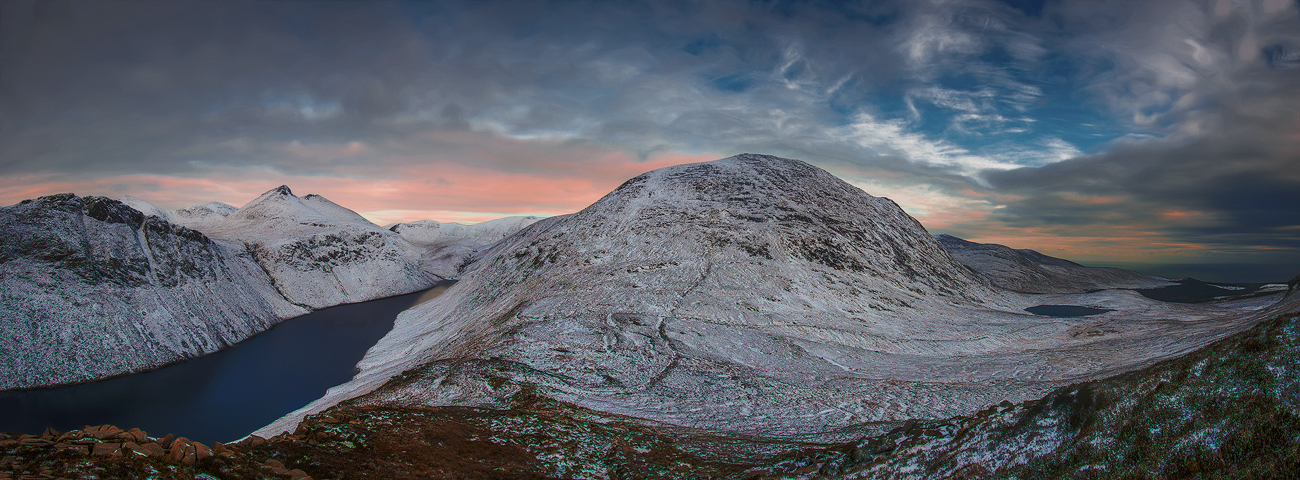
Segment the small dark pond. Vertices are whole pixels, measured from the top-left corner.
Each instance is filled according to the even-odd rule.
[[[1063,317],[1076,317],[1093,315],[1113,311],[1112,309],[1106,309],[1069,305],[1040,305],[1024,309],[1028,312],[1040,316]]]
[[[390,330],[399,312],[444,292],[451,282],[446,282],[430,290],[383,299],[326,308],[283,322],[228,349],[147,372],[91,383],[44,389],[0,392],[0,431],[40,434],[48,425],[62,432],[87,425],[114,424],[124,429],[137,427],[159,437],[172,433],[205,443],[233,441],[323,396],[327,389],[350,380],[362,355]]]

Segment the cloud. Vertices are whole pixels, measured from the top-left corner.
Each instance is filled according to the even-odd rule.
[[[553,213],[579,208],[601,189],[664,163],[758,151],[808,160],[873,189],[908,200],[922,220],[958,233],[1011,238],[1015,232],[1054,245],[1111,232],[1136,251],[1146,244],[1294,248],[1294,169],[1300,156],[1294,52],[1300,51],[1300,16],[1294,1],[1091,1],[685,2],[69,2],[0,2],[0,203],[62,187],[172,201],[242,200],[267,188],[245,177],[307,186],[351,207],[369,193],[384,201],[354,208],[391,216]],[[470,179],[484,186],[537,189],[538,195],[489,195]],[[460,195],[429,195],[424,190],[437,188]]]

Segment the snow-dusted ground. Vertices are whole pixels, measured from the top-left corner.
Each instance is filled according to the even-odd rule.
[[[1167,279],[1145,275],[1137,272],[1111,267],[1089,267],[1027,249],[1014,249],[1001,245],[970,242],[950,235],[937,235],[936,239],[957,260],[991,281],[994,285],[1011,290],[1026,293],[1083,293],[1097,290],[1119,288],[1134,289],[1163,287],[1174,284]]]
[[[542,220],[484,251],[472,270],[442,297],[400,314],[393,331],[366,354],[353,381],[330,390],[324,398],[258,432],[266,436],[293,429],[298,419],[345,400],[386,405],[498,405],[522,387],[584,407],[672,424],[769,436],[812,436],[868,422],[943,417],[998,403],[1035,398],[1060,385],[1143,366],[1208,343],[1249,326],[1241,306],[1165,304],[1123,289],[1081,294],[1030,295],[1000,290],[953,258],[922,226],[887,199],[874,197],[804,162],[757,155],[743,155],[714,162],[670,167],[636,177],[580,213]],[[1022,310],[1043,303],[1114,308],[1106,314],[1079,318],[1039,317]]]
[[[473,225],[465,225],[454,223],[441,223],[429,220],[398,224],[391,227],[391,231],[396,232],[421,251],[420,265],[425,273],[444,279],[457,279],[469,269],[474,255],[478,250],[500,241],[529,225],[537,221],[540,217],[518,216],[497,219]]]

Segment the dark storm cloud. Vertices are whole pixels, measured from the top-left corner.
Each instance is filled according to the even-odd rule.
[[[1183,242],[1205,245],[1222,252],[1256,253],[1254,260],[1279,259],[1293,263],[1300,249],[1300,123],[1300,70],[1279,65],[1276,45],[1300,45],[1300,19],[1293,15],[1267,16],[1269,7],[1281,10],[1288,5],[1265,2],[1240,11],[1213,3],[1203,10],[1180,12],[1174,23],[1183,42],[1142,41],[1148,50],[1133,52],[1127,61],[1148,60],[1144,68],[1134,68],[1093,83],[1113,109],[1128,112],[1147,134],[1115,143],[1110,151],[1040,167],[988,173],[984,176],[996,190],[1026,196],[996,212],[993,220],[1026,227],[1067,224],[1105,226],[1141,225]],[[1132,28],[1113,32],[1117,38],[1151,35],[1150,29]],[[1079,199],[1107,199],[1106,203],[1082,204]]]

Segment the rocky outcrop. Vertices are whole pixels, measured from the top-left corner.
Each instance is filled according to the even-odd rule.
[[[343,401],[379,407],[500,406],[521,392],[533,392],[586,408],[674,425],[768,436],[835,435],[826,431],[871,422],[947,416],[1004,400],[1025,401],[1065,384],[1142,366],[1246,328],[1231,316],[1241,312],[1165,305],[1127,290],[1045,298],[1000,290],[955,260],[923,227],[888,199],[874,197],[804,162],[760,155],[743,155],[714,162],[669,167],[636,177],[579,213],[540,220],[483,252],[474,269],[443,296],[400,314],[392,331],[366,354],[357,377],[308,407],[261,431],[265,436],[292,429],[297,419]],[[1082,305],[1115,310],[1084,320],[1032,316],[1022,309],[1039,304]],[[1184,323],[1170,324],[1168,315],[1184,315]]]
[[[942,234],[935,236],[940,244],[956,259],[997,286],[1018,292],[1031,293],[1084,293],[1107,289],[1131,289],[1154,288],[1173,285],[1168,279],[1150,276],[1133,271],[1110,267],[1089,267],[1027,249],[1014,249],[1001,245],[970,242],[954,236]]]
[[[62,194],[30,200],[0,210],[0,229],[5,233],[0,248],[0,378],[0,389],[32,387],[88,381],[141,370],[216,351],[266,329],[283,319],[307,312],[287,302],[271,287],[270,279],[242,243],[218,242],[199,232],[141,212],[113,199]]]
[[[454,223],[444,223],[428,220],[393,225],[390,230],[397,233],[421,251],[421,268],[429,275],[448,280],[458,279],[471,268],[472,260],[476,252],[500,241],[529,225],[537,221],[540,217],[520,216],[502,218],[471,225],[465,225]]]
[[[216,238],[245,244],[281,294],[291,302],[312,309],[403,294],[431,287],[437,279],[425,274],[419,267],[419,252],[398,234],[375,225],[359,215],[318,195],[295,196],[286,185],[265,193],[237,211],[206,227],[205,233]]]
[[[223,478],[245,478],[311,480],[311,476],[299,469],[289,469],[279,460],[250,452],[258,446],[252,441],[229,446],[216,441],[211,448],[202,443],[169,434],[161,438],[151,436],[136,427],[126,431],[112,425],[99,425],[63,433],[50,429],[39,435],[31,434],[13,435],[0,433],[0,479],[23,478],[147,478],[156,476],[160,465],[172,475],[185,478],[216,478],[210,474],[215,473]]]

